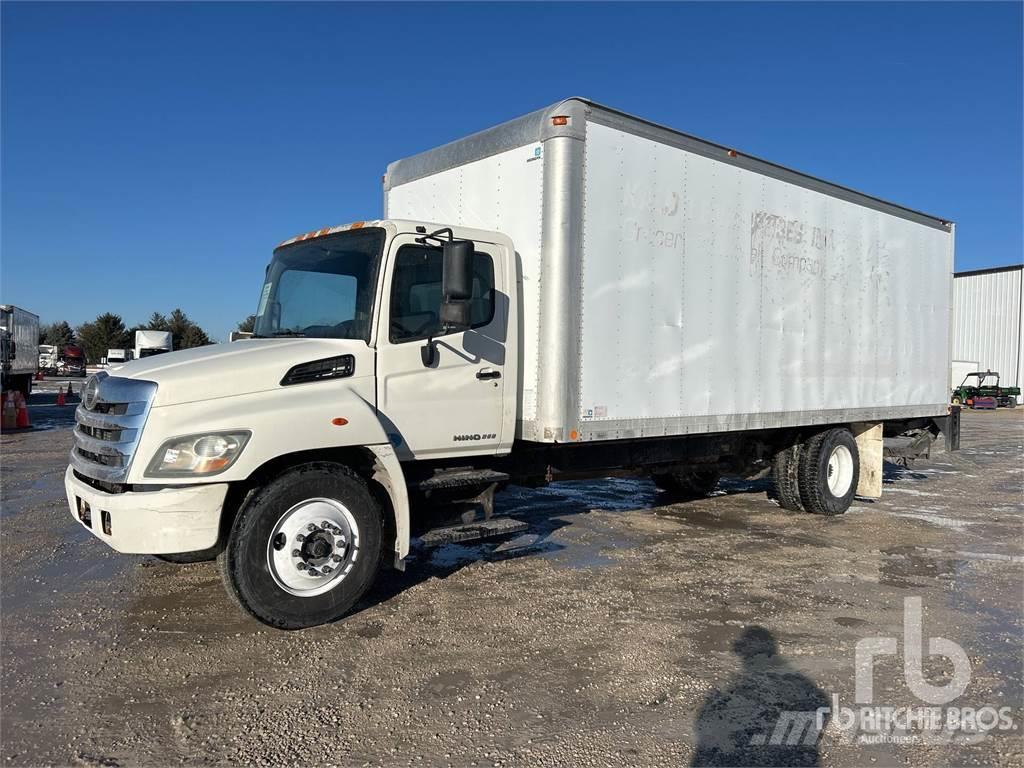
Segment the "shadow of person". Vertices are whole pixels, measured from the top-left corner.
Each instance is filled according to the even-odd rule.
[[[796,670],[780,655],[773,635],[763,627],[753,626],[745,629],[731,646],[742,662],[742,667],[728,685],[712,690],[705,699],[696,721],[697,745],[692,766],[819,766],[818,740],[820,732],[816,710],[828,706],[827,695],[807,677]]]

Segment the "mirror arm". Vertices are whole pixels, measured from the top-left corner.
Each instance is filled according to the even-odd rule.
[[[429,368],[433,366],[436,358],[436,348],[432,334],[427,337],[426,344],[421,349],[421,360],[424,366]]]

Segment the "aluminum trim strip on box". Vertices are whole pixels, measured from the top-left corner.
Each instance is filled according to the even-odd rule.
[[[629,438],[655,437],[797,427],[895,419],[938,417],[948,415],[948,404],[931,405],[806,411],[734,414],[721,416],[667,417],[644,419],[588,421],[580,422],[579,441],[596,441]]]

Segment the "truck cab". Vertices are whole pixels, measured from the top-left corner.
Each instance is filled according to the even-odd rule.
[[[518,368],[515,249],[501,233],[409,221],[384,220],[354,223],[299,235],[278,246],[266,271],[253,338],[130,361],[111,375],[101,371],[84,388],[66,480],[68,502],[74,517],[117,551],[174,557],[223,549],[228,587],[259,620],[287,628],[335,619],[368,585],[379,561],[400,566],[409,548],[409,507],[404,465],[508,453],[515,437]],[[250,544],[224,549],[226,540]]]

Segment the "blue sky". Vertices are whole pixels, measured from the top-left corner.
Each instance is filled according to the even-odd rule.
[[[1022,253],[1022,4],[942,3],[897,4],[500,4],[109,4],[2,4],[2,300],[75,325],[107,310],[121,314],[129,325],[179,306],[219,339],[255,308],[264,268],[274,244],[296,233],[381,214],[380,178],[388,162],[520,115],[569,95],[580,95],[958,223],[957,269],[1020,262]]]

